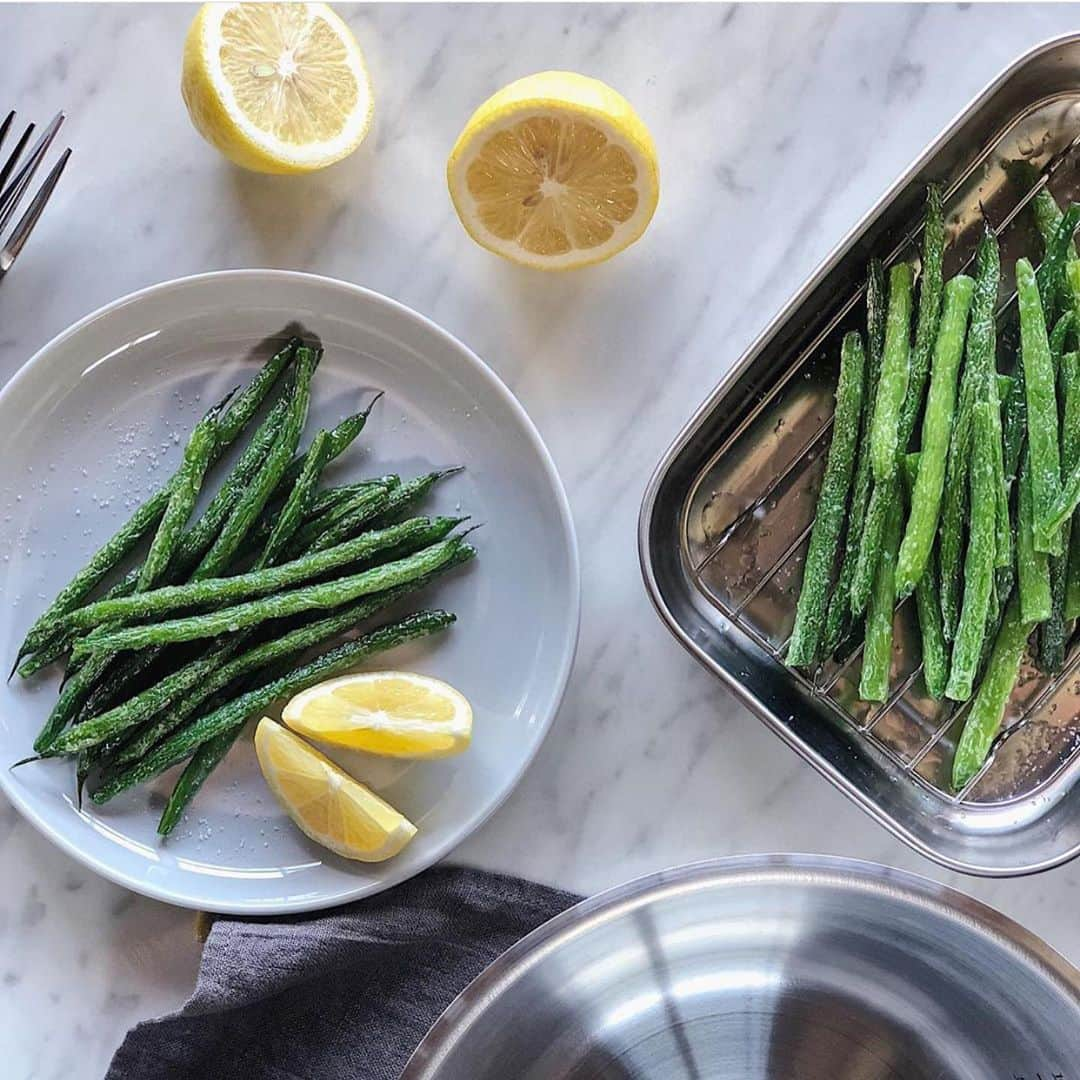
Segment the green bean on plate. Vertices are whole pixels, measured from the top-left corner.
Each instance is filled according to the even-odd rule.
[[[377,654],[450,627],[456,616],[439,610],[400,614],[374,629],[369,620],[475,556],[460,516],[424,516],[414,511],[435,485],[461,467],[433,469],[402,481],[395,475],[324,485],[328,467],[359,438],[381,393],[336,425],[316,432],[306,450],[299,451],[317,382],[322,347],[292,337],[245,386],[208,411],[193,427],[176,470],[57,595],[29,629],[15,659],[21,676],[29,679],[63,658],[68,666],[60,691],[23,766],[44,759],[71,759],[80,799],[84,782],[96,806],[186,760],[158,826],[162,839],[174,832],[189,805],[236,743],[246,723],[283,697],[323,692],[321,684]],[[345,775],[296,734],[271,738],[261,729],[256,749],[265,775],[286,811],[300,823],[303,807],[285,792],[288,777],[264,753],[268,744],[321,774],[331,791],[406,831],[383,853],[356,838],[348,857],[373,860],[394,854],[416,829],[355,779]],[[396,733],[382,752],[429,757],[440,720],[397,717],[370,705]],[[862,350],[853,360],[848,456],[853,459],[861,413]],[[328,715],[348,728],[358,714],[343,702],[328,711],[320,705],[301,733],[317,742]],[[472,724],[468,704],[453,688],[427,680]],[[230,445],[245,439],[222,479],[213,470]],[[434,754],[458,752],[469,743],[459,730],[450,746]],[[381,676],[392,684],[426,677],[392,672]],[[835,518],[842,518],[846,492],[840,492]],[[821,595],[817,622],[824,622],[826,594]]]

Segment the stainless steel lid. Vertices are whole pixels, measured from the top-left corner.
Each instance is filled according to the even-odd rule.
[[[822,856],[778,855],[726,858],[652,875],[587,900],[532,933],[479,976],[440,1018],[408,1063],[401,1080],[759,1080],[997,1080],[1073,1077],[1080,1066],[1080,973],[1019,925],[967,896],[911,874],[868,863]]]

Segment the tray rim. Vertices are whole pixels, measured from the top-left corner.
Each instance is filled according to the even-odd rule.
[[[1037,57],[1065,45],[1080,45],[1080,31],[1053,36],[1026,50],[997,74],[963,106],[909,166],[905,168],[831,250],[756,337],[688,419],[660,459],[645,488],[638,519],[638,557],[646,592],[659,618],[686,651],[720,679],[752,713],[867,814],[919,854],[944,868],[978,877],[1001,878],[1029,876],[1065,864],[1080,855],[1080,842],[1052,856],[1017,867],[984,866],[943,854],[919,838],[793,732],[732,673],[704,652],[686,631],[662,597],[649,551],[649,534],[660,487],[674,462],[742,375],[751,366],[773,336],[796,311],[858,241],[862,234],[918,173],[947,145],[971,114],[990,99],[1014,75]],[[970,811],[978,814],[979,807],[971,806]]]

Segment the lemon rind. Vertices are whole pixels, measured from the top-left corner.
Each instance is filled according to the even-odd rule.
[[[247,168],[268,173],[302,173],[318,170],[345,158],[357,149],[369,132],[374,116],[374,96],[369,72],[350,28],[330,7],[322,3],[308,3],[312,18],[317,15],[332,25],[345,43],[347,60],[364,100],[364,106],[355,110],[343,131],[333,139],[299,145],[279,141],[250,121],[240,108],[231,84],[223,77],[215,53],[220,43],[220,26],[225,15],[235,4],[204,4],[193,24],[185,50],[182,85],[185,89],[189,81],[204,82],[213,91],[212,100],[199,102],[197,107],[184,95],[196,126],[204,136],[233,162]],[[209,115],[195,115],[205,110]],[[207,128],[216,136],[210,138]]]
[[[562,72],[545,72],[513,82],[488,99],[473,113],[451,151],[447,164],[447,183],[452,202],[466,232],[483,248],[523,266],[550,271],[581,268],[606,261],[639,240],[652,220],[659,201],[660,189],[655,147],[646,127],[623,96],[596,80]],[[576,248],[559,256],[536,256],[512,241],[499,239],[478,224],[475,201],[468,191],[465,175],[478,140],[486,142],[507,128],[533,116],[581,117],[601,130],[609,142],[629,153],[638,171],[639,204],[632,218],[616,227],[611,239],[595,248]],[[532,82],[557,84],[559,79],[568,79],[568,88],[585,89],[593,98],[607,102],[607,108],[579,100],[541,95],[517,97],[516,86]]]
[[[267,718],[262,719],[256,732],[256,752],[265,781],[284,811],[297,828],[317,844],[344,858],[365,863],[383,862],[399,854],[418,833],[416,826],[369,787],[352,777],[319,751],[302,740],[298,735]],[[384,807],[397,818],[393,829],[383,830],[385,839],[378,847],[364,849],[338,842],[334,837],[309,827],[299,815],[299,811],[284,794],[278,781],[277,770],[265,763],[258,750],[264,725],[271,725],[267,739],[286,737],[295,740],[302,750],[317,759],[318,764],[326,770],[328,778],[340,784],[349,783],[362,790],[366,799],[370,799]]]

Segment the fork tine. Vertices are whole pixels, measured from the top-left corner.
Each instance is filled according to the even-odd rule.
[[[70,146],[64,152],[50,171],[25,212],[18,222],[5,246],[0,252],[0,278],[4,275],[18,256],[30,235],[57,184],[71,154]]]
[[[12,152],[0,170],[0,190],[3,190],[8,178],[18,161],[36,125],[32,123],[27,126]]]
[[[1,148],[15,117],[15,110],[11,110],[3,122],[0,126],[0,146]]]
[[[25,162],[4,190],[0,194],[0,232],[6,226],[50,146],[65,118],[64,112],[60,111],[53,119],[37,140]]]

